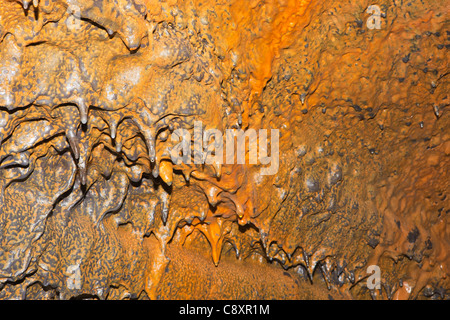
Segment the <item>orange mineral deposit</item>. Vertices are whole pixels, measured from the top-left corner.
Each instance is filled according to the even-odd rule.
[[[450,237],[449,221],[450,203],[450,30],[448,0],[400,1],[276,0],[228,1],[84,0],[0,0],[0,299],[330,299],[449,299]],[[370,266],[378,266],[380,288],[367,287]]]

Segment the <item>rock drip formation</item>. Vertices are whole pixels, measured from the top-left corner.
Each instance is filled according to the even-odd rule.
[[[147,299],[202,298],[263,299],[349,298],[362,299],[449,299],[450,130],[449,89],[450,9],[446,0],[415,1],[359,0],[345,3],[335,0],[204,1],[150,0],[0,0],[0,299]],[[267,163],[251,163],[248,149],[245,164],[209,162],[194,152],[188,160],[175,164],[169,152],[179,143],[172,137],[181,128],[195,137],[198,122],[206,129],[279,130],[279,169],[275,174],[263,175]],[[369,266],[379,266],[381,287],[369,289],[367,285]]]

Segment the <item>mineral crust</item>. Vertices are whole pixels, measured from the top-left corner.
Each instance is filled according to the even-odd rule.
[[[353,1],[319,0],[0,0],[0,299],[448,299],[450,287],[450,106],[450,7],[447,0],[357,0]],[[277,171],[266,175],[267,163],[251,161],[250,147],[245,149],[245,163],[194,161],[195,151],[187,161],[175,163],[169,152],[177,146],[173,135],[182,130],[195,139],[198,122],[203,130],[267,130],[272,149],[270,156],[279,160]],[[370,266],[379,268],[380,286],[370,288]],[[279,133],[279,143],[275,144],[270,129]]]

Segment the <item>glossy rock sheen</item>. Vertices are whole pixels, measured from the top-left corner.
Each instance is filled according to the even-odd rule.
[[[39,0],[0,0],[0,299],[40,299],[96,298],[101,299],[206,299],[312,299],[343,298],[366,299],[448,299],[450,258],[449,253],[450,172],[449,63],[450,30],[448,1],[368,1],[282,0],[277,1]],[[194,132],[194,121],[201,121],[206,129],[279,129],[279,171],[273,175],[260,175],[264,165],[173,163],[167,150],[175,144],[170,135],[178,128]],[[381,289],[367,289],[368,266],[379,265]],[[367,8],[374,4],[380,8],[379,29],[367,23],[375,16]]]

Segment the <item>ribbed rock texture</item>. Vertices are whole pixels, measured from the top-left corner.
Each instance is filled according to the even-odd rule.
[[[447,0],[416,1],[240,0],[0,0],[0,299],[68,299],[73,298],[138,299],[310,299],[345,298],[364,299],[449,299],[450,237],[450,89],[450,8]],[[174,164],[167,150],[175,145],[171,133],[180,128],[193,132],[197,120],[207,129],[279,129],[279,171],[273,175],[261,175],[264,164]],[[368,266],[380,266],[381,289],[367,289]],[[380,14],[367,9],[372,5],[381,9]],[[369,23],[375,19],[381,23],[376,29]]]

